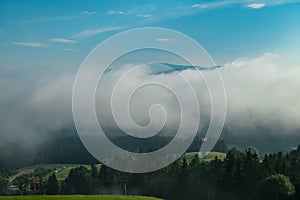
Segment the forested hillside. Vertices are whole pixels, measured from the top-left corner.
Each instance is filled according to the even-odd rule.
[[[103,165],[81,166],[72,168],[65,179],[58,179],[55,170],[45,179],[45,175],[50,172],[41,170],[35,172],[34,176],[40,176],[41,180],[46,179],[37,186],[34,185],[30,175],[17,178],[13,183],[20,188],[16,194],[26,195],[33,194],[123,194],[152,196],[165,199],[179,200],[183,199],[240,200],[266,200],[270,199],[285,200],[293,200],[300,199],[300,145],[297,149],[285,154],[281,152],[265,155],[261,157],[255,149],[247,149],[242,152],[234,148],[227,152],[226,158],[217,156],[213,159],[209,159],[199,160],[196,153],[193,157],[188,154],[164,169],[146,174],[134,174],[124,173],[114,170]],[[2,194],[8,193],[7,188],[4,183],[2,186]]]

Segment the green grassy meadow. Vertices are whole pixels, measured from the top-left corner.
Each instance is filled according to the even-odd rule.
[[[63,165],[63,168],[61,165],[57,165],[58,169],[56,175],[58,181],[61,181],[65,180],[65,179],[68,175],[71,169],[81,166],[85,166],[89,171],[91,167],[90,165],[74,165],[76,164],[70,165],[70,164],[68,165]],[[44,177],[45,180],[49,179],[47,178],[54,172],[52,172],[48,174]],[[96,168],[100,169],[101,165],[99,164],[95,166],[98,167]],[[49,168],[52,165],[47,166],[47,165],[44,166]]]

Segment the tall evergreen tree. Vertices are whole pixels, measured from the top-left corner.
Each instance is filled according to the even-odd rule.
[[[65,181],[66,193],[69,194],[89,194],[91,191],[91,177],[90,173],[84,166],[80,166],[71,170],[68,176]]]
[[[49,177],[47,183],[46,189],[46,193],[50,195],[58,194],[59,186],[58,187],[58,182],[56,176],[56,174],[54,173],[50,176]]]
[[[98,176],[98,170],[96,166],[95,165],[91,165],[91,175],[93,179],[97,178]]]
[[[1,177],[0,175],[0,195],[4,194],[4,193],[8,186],[8,179],[5,177]]]

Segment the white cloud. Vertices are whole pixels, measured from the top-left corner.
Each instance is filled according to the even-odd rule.
[[[210,2],[209,4],[209,2],[198,4],[193,4],[192,7],[193,8],[205,9],[206,8],[214,8],[223,7],[234,3],[238,3],[237,2],[229,1],[218,1],[214,2]]]
[[[205,8],[209,7],[205,4],[195,4],[191,6],[194,8]]]
[[[267,53],[260,57],[252,59],[246,58],[238,59],[230,63],[227,63],[221,70],[227,90],[228,102],[228,123],[235,124],[241,126],[264,126],[273,124],[274,127],[280,126],[286,128],[286,130],[300,127],[299,125],[300,115],[297,109],[300,106],[298,90],[300,83],[298,76],[300,76],[300,68],[288,66],[283,63],[278,55]]]
[[[95,11],[84,11],[80,13],[83,15],[94,15],[98,13]]]
[[[78,41],[63,38],[53,38],[49,40],[53,41],[51,42],[64,43],[75,43]]]
[[[247,5],[248,8],[258,9],[262,8],[266,6],[266,4],[262,3],[255,3]]]
[[[23,24],[32,23],[39,23],[51,21],[65,21],[72,20],[76,19],[80,17],[80,15],[66,15],[65,16],[49,17],[36,18],[28,19],[19,21],[17,22]]]
[[[137,15],[140,17],[145,18],[150,18],[152,16],[148,14],[147,15],[143,14],[139,14],[141,15]]]
[[[227,115],[226,122],[228,127],[239,127],[243,128],[252,127],[266,127],[271,129],[278,134],[296,133],[288,130],[295,130],[300,128],[300,114],[297,108],[300,107],[299,95],[300,75],[300,67],[288,66],[284,64],[282,58],[275,54],[267,53],[257,58],[240,58],[226,64],[219,69],[224,81],[227,95]],[[169,92],[156,88],[148,88],[142,89],[131,99],[134,106],[130,111],[134,119],[141,124],[145,124],[149,120],[147,106],[151,105],[151,101],[158,102],[166,107],[171,121],[168,122],[169,127],[175,127],[178,119],[174,96],[165,94]],[[179,76],[175,73],[171,73],[154,75],[149,75],[147,70],[136,70],[127,74],[121,82],[117,91],[121,92],[117,102],[123,105],[126,100],[126,94],[131,88],[142,83],[147,83],[151,82],[158,83],[163,82],[168,83],[170,87],[179,92],[182,96],[187,91]],[[100,119],[108,120],[104,124],[112,124],[108,119],[111,119],[110,105],[111,90],[115,89],[116,83],[132,66],[124,66],[106,75],[103,79],[102,84],[97,93],[97,101],[102,103],[95,106],[99,106]],[[186,77],[194,88],[199,101],[199,105],[201,112],[204,116],[210,116],[210,103],[209,94],[201,75],[192,70],[184,70],[179,72]],[[277,128],[283,128],[288,131],[284,133],[278,133]],[[210,71],[202,71],[208,79]],[[188,116],[190,120],[194,120],[193,116]],[[161,115],[152,117],[160,119]],[[130,129],[129,124],[127,129]]]
[[[300,2],[299,0],[262,0],[258,3],[254,0],[249,0],[245,1],[241,0],[218,0],[220,1],[208,2],[207,2],[196,4],[191,5],[191,8],[198,8],[199,10],[209,8],[216,8],[228,6],[237,4],[236,5],[240,4],[241,6],[245,6],[249,8],[256,9],[260,9],[268,5],[269,6],[278,6],[286,4]],[[193,11],[191,11],[191,14],[193,14]]]
[[[240,58],[226,64],[220,69],[225,85],[228,99],[226,127],[264,127],[271,128],[275,132],[269,132],[279,139],[284,135],[293,134],[293,130],[300,129],[300,112],[299,90],[300,80],[300,66],[288,66],[280,56],[273,54],[268,53],[256,58]],[[24,85],[24,80],[18,79],[19,83],[10,79],[3,79],[0,85],[0,91],[4,91],[6,95],[0,98],[0,127],[1,137],[13,137],[23,142],[33,142],[44,134],[72,126],[72,91],[75,74],[69,74],[61,75],[37,79],[28,79]],[[167,125],[171,127],[178,122],[177,112],[173,95],[164,94],[162,90],[155,90],[156,88],[146,88],[137,92],[133,103],[132,116],[139,123],[150,122],[147,107],[151,102],[158,102],[167,108],[169,121]],[[149,76],[146,70],[140,70],[130,74],[121,86],[125,96],[126,89],[142,82],[157,82],[162,81],[167,82],[184,95],[186,90],[178,79],[175,73],[153,75]],[[104,106],[97,104],[103,111],[99,119],[111,120],[111,116],[106,113],[111,105],[104,94],[108,94],[116,82],[126,71],[122,67],[104,77],[101,91],[97,92],[97,102],[104,102]],[[209,95],[200,75],[191,70],[185,70],[180,72],[187,76],[195,88],[196,94],[200,99],[199,104],[202,113],[206,116],[210,109]],[[247,132],[241,131],[237,133],[243,137]],[[252,134],[261,135],[265,132],[256,132]],[[153,116],[154,118],[161,119],[161,116]],[[105,125],[111,125],[108,121]],[[121,104],[123,99],[118,100]],[[189,116],[193,121],[193,116]],[[37,137],[29,137],[33,135]]]
[[[156,41],[161,42],[170,42],[172,40],[168,38],[159,38],[157,39],[156,40]]]
[[[113,10],[109,10],[105,13],[107,14],[110,15],[114,15],[117,14],[119,15],[130,14],[127,12],[114,10],[112,9]]]
[[[77,50],[78,49],[69,48],[65,48],[62,50],[72,52],[76,52]]]
[[[40,48],[45,48],[49,46],[45,43],[28,42],[12,42],[13,45],[25,46],[29,47]]]
[[[119,30],[123,28],[124,27],[107,27],[109,28],[93,29],[85,30],[81,32],[76,34],[73,36],[74,38],[87,37],[95,35],[101,33],[110,31]]]

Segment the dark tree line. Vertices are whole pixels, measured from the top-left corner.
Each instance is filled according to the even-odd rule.
[[[300,147],[286,154],[280,153],[266,155],[261,159],[254,149],[248,149],[243,152],[233,149],[228,152],[224,160],[217,158],[209,162],[200,161],[197,156],[188,160],[184,157],[165,168],[154,172],[142,174],[130,174],[117,171],[103,165],[99,169],[93,164],[90,170],[83,166],[72,169],[65,181],[58,183],[54,174],[50,176],[45,191],[48,194],[124,194],[126,187],[126,193],[134,195],[145,195],[159,197],[165,199],[180,200],[184,199],[227,200],[243,199],[244,200],[266,200],[270,199],[275,200],[293,200],[300,199]]]
[[[254,149],[248,149],[243,152],[233,149],[228,152],[226,157],[223,161],[217,157],[211,161],[205,161],[199,160],[197,156],[187,159],[183,157],[165,168],[154,172],[142,174],[135,174],[123,173],[102,165],[101,167],[93,165],[89,169],[83,166],[78,167],[71,169],[67,177],[64,181],[58,181],[54,172],[42,185],[37,193],[42,194],[117,194],[144,195],[158,197],[165,199],[178,200],[186,199],[223,200],[233,200],[237,199],[250,200],[293,200],[300,199],[300,145],[297,149],[285,154],[281,152],[274,154],[267,154],[262,159]],[[26,186],[26,177],[21,177],[16,178],[15,183],[21,187]],[[35,171],[36,176],[43,176],[48,172],[41,168]]]
[[[9,173],[5,171],[0,169],[0,195],[1,195],[5,194],[8,184],[8,179]]]

